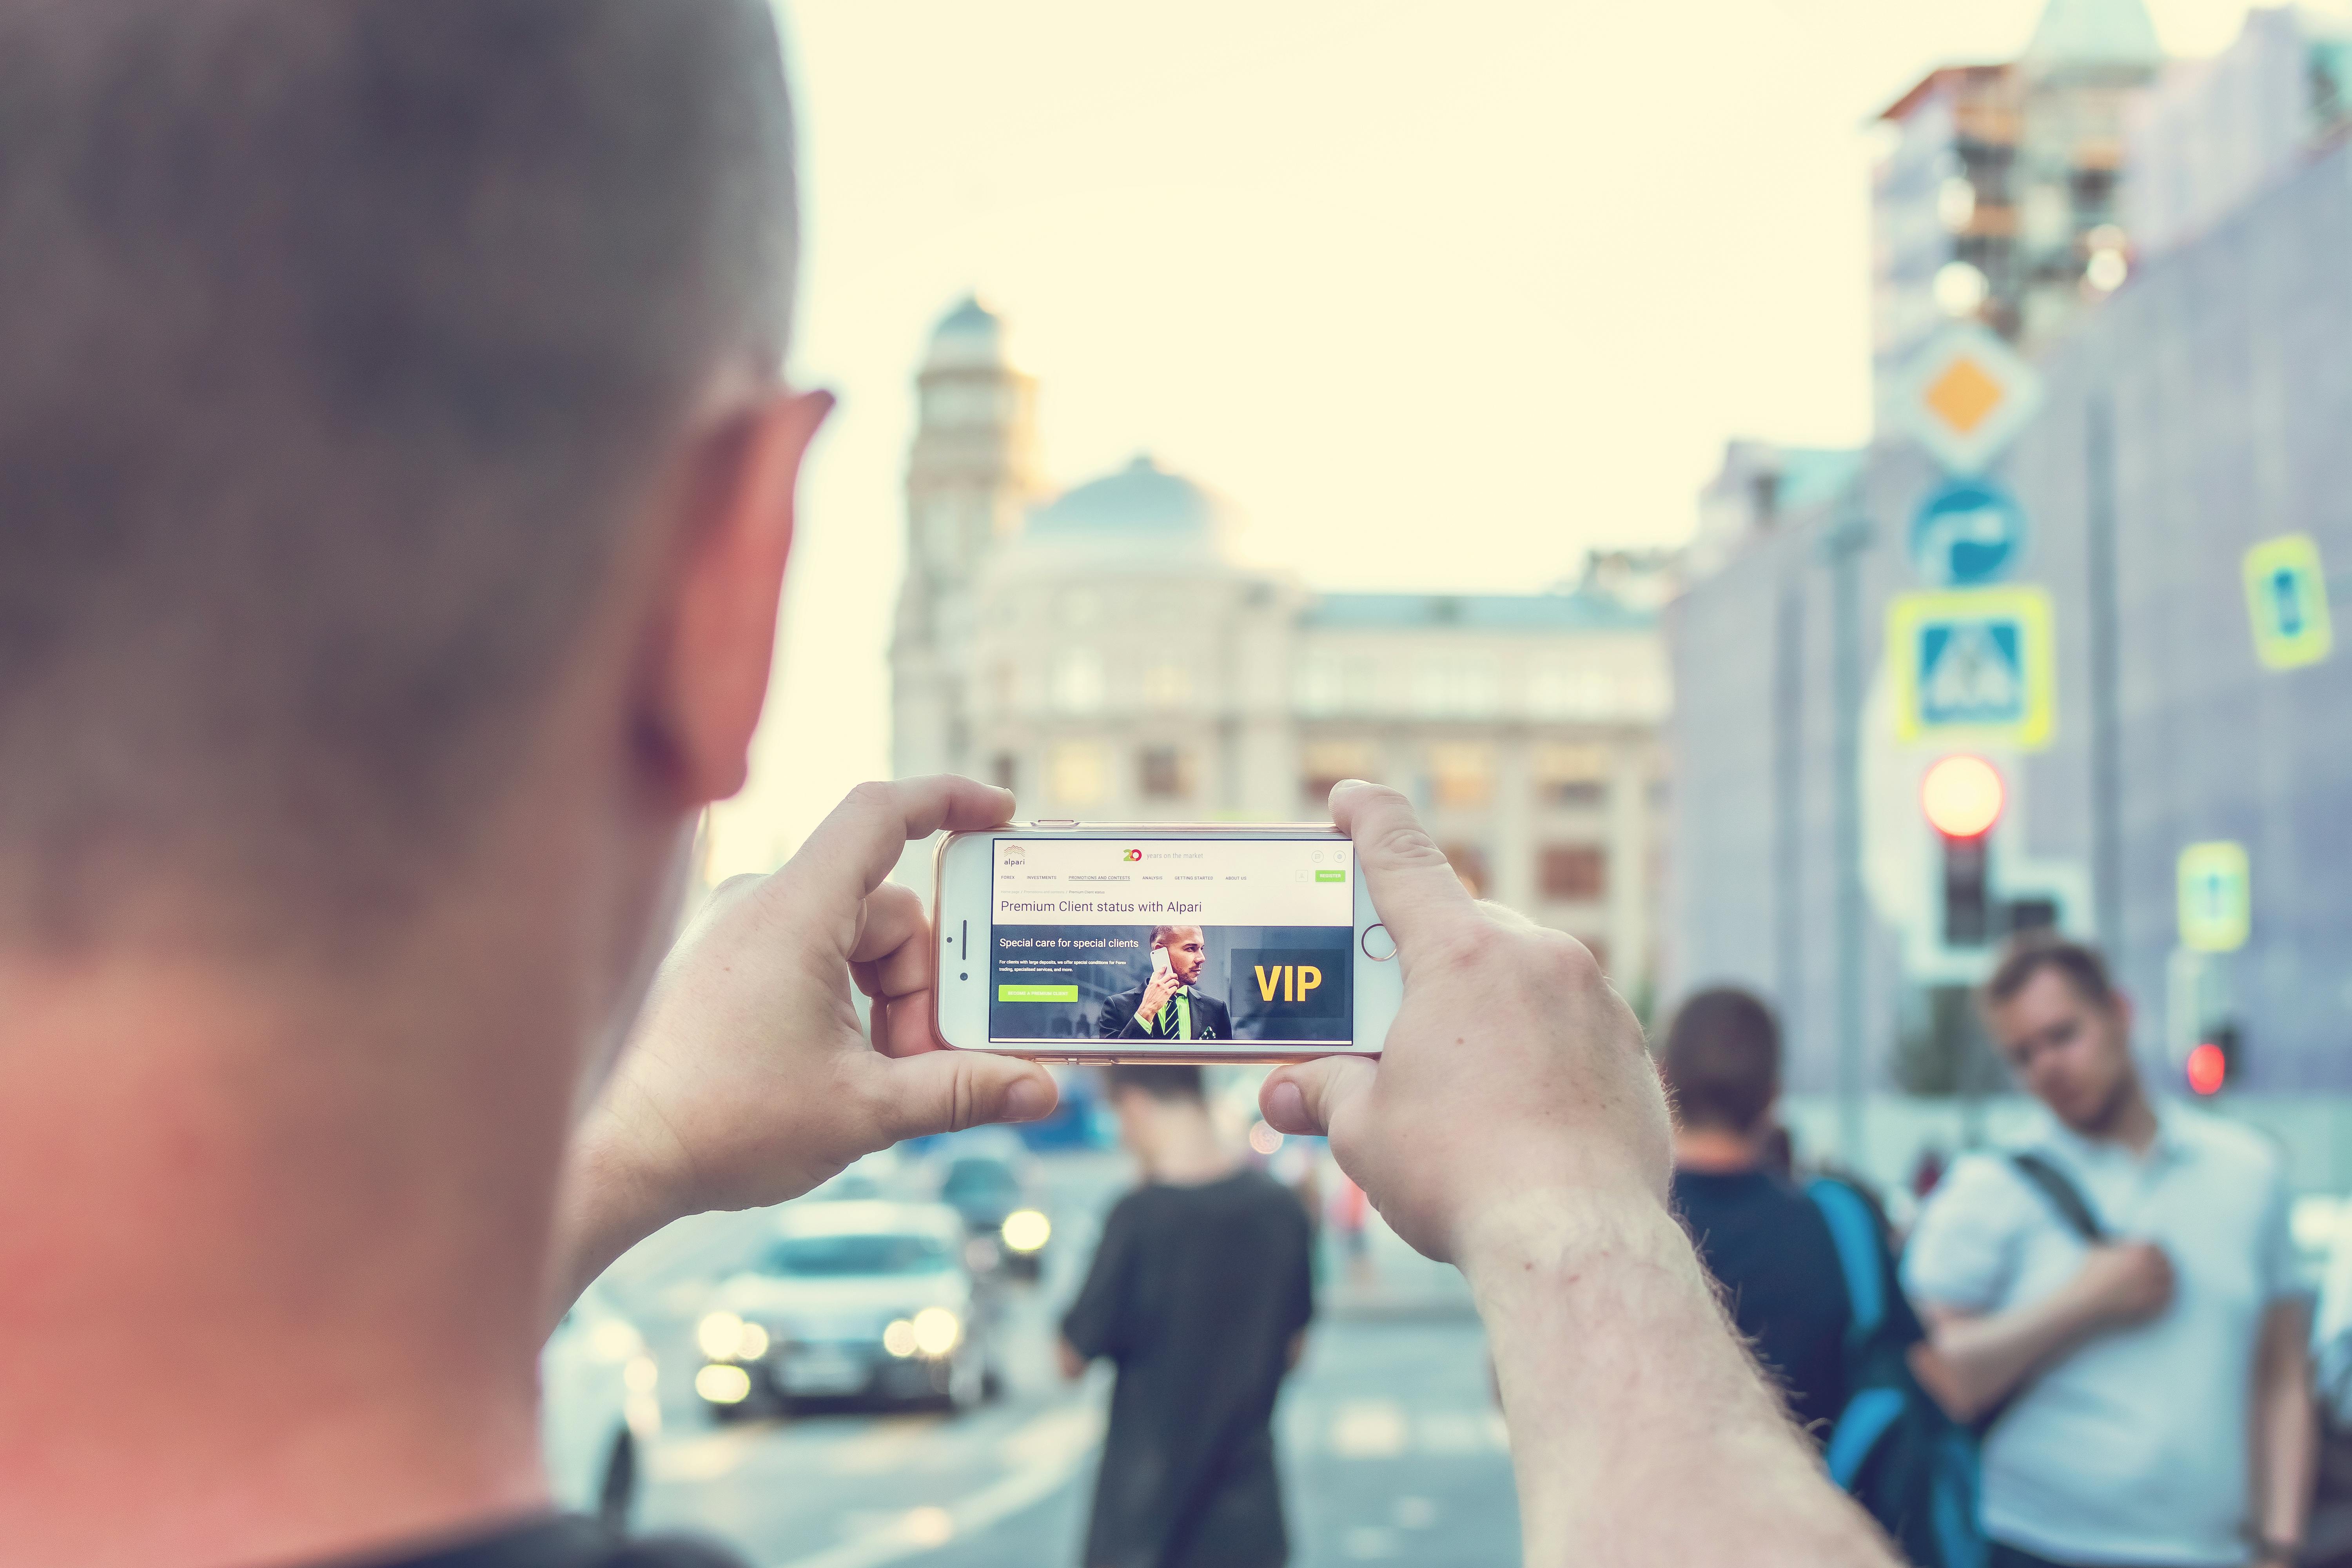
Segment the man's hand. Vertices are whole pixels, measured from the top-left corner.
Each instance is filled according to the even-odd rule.
[[[1334,1156],[1402,1237],[1429,1257],[1459,1261],[1475,1226],[1572,1191],[1631,1195],[1661,1209],[1672,1163],[1666,1104],[1636,1019],[1605,983],[1591,953],[1573,939],[1471,900],[1401,795],[1352,781],[1333,791],[1333,817],[1354,841],[1370,895],[1396,945],[1405,992],[1379,1062],[1339,1057],[1277,1069],[1262,1089],[1261,1107],[1271,1126],[1286,1133],[1328,1133]]]
[[[1529,1564],[1739,1563],[1758,1568],[1895,1568],[1895,1558],[1867,1520],[1834,1486],[1738,1342],[1688,1238],[1665,1205],[1672,1146],[1664,1098],[1637,1024],[1580,943],[1472,900],[1400,795],[1352,782],[1334,790],[1333,816],[1353,837],[1370,895],[1397,945],[1405,994],[1378,1063],[1340,1057],[1277,1069],[1260,1096],[1266,1120],[1283,1132],[1328,1132],[1334,1156],[1408,1243],[1464,1268],[1485,1324],[1511,1436],[1525,1559]]]
[[[1148,1029],[1181,985],[1172,971],[1155,970],[1139,1003],[1136,1016],[1139,1027]]]
[[[2175,1286],[2174,1271],[2166,1252],[2153,1242],[2135,1241],[2092,1247],[2073,1285],[2089,1311],[2103,1323],[2118,1327],[2154,1318],[2170,1303]]]
[[[564,1284],[573,1292],[629,1245],[672,1219],[700,1211],[767,1205],[803,1194],[857,1158],[902,1139],[992,1121],[1035,1120],[1055,1108],[1056,1087],[1043,1068],[1006,1057],[946,1049],[932,1029],[933,930],[915,892],[884,881],[908,842],[940,830],[985,829],[1008,819],[1011,794],[955,777],[859,785],[774,875],[733,879],[719,889],[663,964],[629,1045],[575,1142],[563,1213]],[[852,982],[872,1000],[870,1044],[852,1002]]]

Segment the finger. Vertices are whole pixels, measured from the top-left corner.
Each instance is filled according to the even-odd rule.
[[[877,889],[898,862],[907,844],[941,830],[971,831],[1000,825],[1008,820],[1013,805],[1012,793],[952,774],[859,784],[828,815],[779,874],[799,890],[822,901],[825,907],[845,907]]]
[[[893,953],[913,939],[920,938],[921,945],[928,949],[931,928],[920,897],[911,889],[893,884],[884,884],[865,898],[859,929],[847,955],[850,963],[871,963]]]
[[[884,1142],[960,1130],[982,1123],[1034,1121],[1051,1113],[1059,1098],[1052,1077],[1040,1066],[1015,1058],[972,1051],[938,1050],[898,1059],[877,1056],[866,1058],[866,1071],[879,1077],[871,1103],[877,1108]]]
[[[933,995],[929,986],[918,991],[877,1000],[871,1036],[875,1049],[886,1057],[903,1058],[950,1048],[938,1034],[933,1015]]]
[[[1335,786],[1329,801],[1334,821],[1352,839],[1367,889],[1409,971],[1415,950],[1476,918],[1475,907],[1442,852],[1416,817],[1405,797],[1391,789],[1350,779]]]
[[[1260,1091],[1260,1111],[1273,1130],[1289,1135],[1328,1136],[1334,1124],[1370,1089],[1377,1073],[1373,1064],[1360,1058],[1331,1057],[1280,1068],[1267,1077]]]

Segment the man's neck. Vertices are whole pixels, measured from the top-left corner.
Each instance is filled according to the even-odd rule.
[[[1148,1181],[1172,1185],[1199,1185],[1222,1179],[1238,1168],[1240,1159],[1218,1139],[1204,1105],[1173,1101],[1156,1110],[1148,1142],[1137,1151]]]
[[[551,1182],[516,1173],[556,1167],[564,1109],[523,1104],[501,1057],[545,1061],[538,1034],[568,1021],[496,1016],[467,1029],[428,985],[325,1005],[194,966],[151,961],[50,964],[0,956],[0,1190],[10,1194],[11,1222],[0,1230],[0,1342],[16,1347],[0,1391],[0,1508],[13,1560],[102,1565],[295,1563],[441,1532],[541,1506],[532,1372],[542,1318]],[[470,1076],[448,1070],[458,1052],[483,1065]]]
[[[1737,1173],[1759,1168],[1760,1160],[1756,1136],[1715,1126],[1678,1127],[1674,1135],[1675,1163],[1677,1169],[1704,1173]]]
[[[2153,1145],[2159,1129],[2158,1118],[2136,1074],[2126,1079],[2102,1114],[2072,1131],[2091,1141],[2118,1143],[2136,1155],[2145,1155]]]

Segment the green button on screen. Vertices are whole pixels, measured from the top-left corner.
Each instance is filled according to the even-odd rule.
[[[1320,869],[1316,872],[1316,879],[1319,882],[1345,882],[1346,877],[1345,869]]]
[[[1076,984],[1006,984],[999,985],[997,999],[1001,1002],[1013,1003],[1029,1002],[1076,1002],[1080,998]]]

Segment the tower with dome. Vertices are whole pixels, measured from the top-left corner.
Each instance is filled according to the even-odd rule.
[[[1658,731],[1669,700],[1656,615],[1666,586],[1663,560],[1638,554],[1595,555],[1573,586],[1527,595],[1321,594],[1288,574],[1241,565],[1231,551],[1234,505],[1210,487],[1139,453],[1116,470],[1057,492],[1043,479],[1036,447],[1035,383],[1013,363],[1005,321],[969,298],[938,323],[918,375],[919,421],[907,473],[906,571],[892,647],[895,772],[959,771],[1013,788],[1022,816],[1111,822],[1321,820],[1330,784],[1349,775],[1388,782],[1412,795],[1456,867],[1479,891],[1587,941],[1631,995],[1654,970],[1665,781]]]

